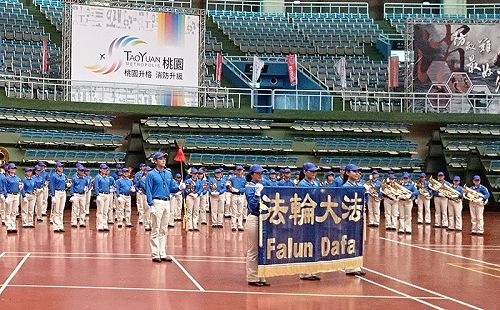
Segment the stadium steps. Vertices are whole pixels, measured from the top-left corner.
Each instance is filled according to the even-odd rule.
[[[62,33],[57,30],[55,26],[51,24],[51,23],[39,9],[35,7],[32,1],[23,2],[25,7],[28,11],[29,14],[33,15],[34,19],[39,21],[40,26],[44,28],[46,32],[50,34],[50,42],[54,43],[61,48],[62,44]]]
[[[391,25],[389,21],[385,20],[381,19],[383,20],[375,20],[375,21],[383,31],[383,33],[388,34],[396,34],[398,33],[395,27]]]
[[[217,25],[213,22],[212,18],[207,16],[206,21],[206,29],[207,31],[211,31],[212,35],[220,42],[222,42],[224,54],[226,55],[237,56],[244,56],[245,54],[231,41],[227,35],[225,35],[221,29],[217,27]]]

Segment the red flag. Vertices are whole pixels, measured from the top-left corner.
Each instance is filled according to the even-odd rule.
[[[288,55],[286,58],[287,65],[288,69],[289,79],[291,86],[295,86],[297,83],[297,60],[296,55]]]
[[[183,151],[182,147],[178,149],[177,152],[176,157],[175,155],[174,161],[180,162],[184,162],[186,160],[185,155]]]

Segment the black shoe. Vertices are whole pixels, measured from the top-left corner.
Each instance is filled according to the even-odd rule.
[[[244,231],[244,228],[238,228],[238,231]]]
[[[233,231],[237,231],[237,229],[235,228],[230,229]]]
[[[64,229],[60,229],[59,232],[65,232],[65,230]]]
[[[169,256],[161,258],[161,261],[172,262],[172,258]]]
[[[362,276],[366,275],[366,272],[362,271],[353,271],[355,272],[350,272],[346,273],[346,275],[351,276]]]
[[[43,219],[39,218],[38,217],[37,222],[43,222]]]
[[[417,222],[417,224],[423,224],[423,222]]]
[[[153,258],[152,261],[154,262],[161,263],[162,261],[162,259],[160,258]]]
[[[306,276],[299,278],[302,280],[312,281],[316,281],[321,280],[321,278],[315,275],[308,275],[310,276]]]
[[[7,233],[17,233],[17,229],[13,229],[11,230],[7,230]]]
[[[270,284],[266,282],[260,281],[256,281],[258,282],[248,282],[248,285],[253,286],[261,287],[266,286],[270,286]]]
[[[133,225],[131,224],[126,224],[126,227],[133,227]]]
[[[107,227],[103,229],[103,230],[107,232],[111,230]]]
[[[216,226],[219,226],[217,227],[223,228],[223,225],[221,224]]]
[[[103,232],[105,230],[103,229],[98,229],[99,232]]]
[[[75,224],[73,225],[70,226],[74,228],[75,228],[79,227]]]
[[[173,228],[176,226],[172,224],[169,224],[168,226],[169,228]]]
[[[146,228],[145,231],[151,231],[151,228]]]
[[[412,234],[412,232],[410,231],[406,231],[406,234]]]
[[[80,227],[86,227],[86,225],[84,224],[80,224]]]

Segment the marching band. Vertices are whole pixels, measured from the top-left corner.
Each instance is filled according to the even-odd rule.
[[[158,174],[157,169],[141,164],[137,173],[131,177],[129,168],[118,168],[112,177],[106,164],[100,164],[98,174],[93,178],[88,168],[78,164],[74,175],[69,176],[64,173],[64,164],[56,162],[52,171],[47,171],[45,163],[40,162],[34,168],[26,167],[22,181],[16,174],[17,168],[12,162],[0,170],[0,215],[2,223],[10,234],[17,232],[16,218],[21,210],[21,222],[23,228],[35,227],[35,222],[43,222],[50,195],[51,209],[50,220],[54,232],[64,232],[63,217],[68,194],[71,205],[71,227],[86,227],[92,191],[96,198],[96,230],[109,232],[109,224],[131,227],[132,202],[131,196],[135,195],[139,223],[146,231],[158,229],[158,208],[153,208],[147,182],[149,174]],[[490,196],[487,188],[481,184],[481,178],[475,175],[470,186],[461,185],[461,177],[455,176],[451,182],[446,181],[444,172],[437,173],[437,179],[422,172],[417,180],[411,181],[409,173],[403,172],[400,181],[391,170],[385,179],[381,178],[378,170],[373,170],[366,182],[359,178],[355,183],[366,188],[367,226],[379,227],[380,223],[380,208],[383,203],[385,215],[385,229],[412,234],[412,218],[413,204],[417,206],[417,224],[431,225],[431,201],[435,206],[434,227],[457,231],[462,231],[462,219],[463,199],[468,200],[472,225],[471,234],[484,235],[484,209]],[[171,190],[165,198],[170,203],[167,226],[172,227],[184,216],[186,229],[199,232],[201,225],[211,222],[212,227],[223,227],[223,217],[231,216],[231,231],[244,231],[244,220],[247,215],[246,185],[245,170],[243,166],[236,166],[235,173],[218,168],[211,173],[204,169],[190,168],[188,177],[183,181],[181,173],[172,178],[172,188],[186,185],[184,190]],[[278,172],[271,169],[260,182],[263,186],[311,187],[344,186],[350,180],[348,171],[344,165],[337,176],[331,171],[326,172],[322,183],[317,177],[318,167],[311,163],[305,163],[301,172],[292,179],[292,171],[286,167]],[[161,250],[157,256],[162,258]],[[212,212],[208,219],[207,212]]]

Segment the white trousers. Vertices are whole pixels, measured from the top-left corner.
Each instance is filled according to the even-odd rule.
[[[462,228],[462,211],[463,207],[462,200],[457,201],[449,200],[448,203],[448,228],[450,229],[454,229],[461,230]]]
[[[147,203],[147,197],[144,193],[142,196],[142,203],[144,211],[143,222],[144,220],[144,228],[147,229],[151,228],[151,215],[149,206]]]
[[[155,213],[151,214],[152,223],[151,240],[151,244],[152,258],[166,258],[167,235],[168,231],[167,227],[170,214],[170,202],[161,200],[152,200],[155,208]]]
[[[42,187],[43,194],[42,203],[42,215],[45,215],[47,212],[48,204],[48,200],[49,194],[48,185]],[[52,210],[51,211],[52,213]]]
[[[370,225],[379,225],[380,219],[380,205],[381,201],[377,201],[371,196],[369,196],[367,204],[368,206],[368,221]]]
[[[26,194],[26,199],[23,199],[21,203],[22,217],[22,223],[23,227],[29,226],[33,226],[34,224],[34,212],[36,200],[36,198],[35,194]]]
[[[218,225],[222,226],[223,224],[224,210],[224,194],[220,195],[221,194],[214,195],[210,194],[211,213],[212,221],[212,225]]]
[[[87,190],[85,193],[85,214],[88,215],[90,211],[90,204],[92,191],[91,190]]]
[[[181,218],[183,203],[183,198],[182,194],[175,194],[171,199],[171,207],[173,216],[173,220],[180,220]]]
[[[66,200],[66,192],[67,191],[63,190],[61,191],[55,191],[55,197],[53,197],[54,201],[52,204],[53,208],[54,206],[53,215],[53,229],[56,230],[64,229],[63,221],[63,217]]]
[[[120,227],[124,219],[127,225],[131,224],[131,196],[120,195],[117,199],[117,203],[116,216],[118,220],[118,224]]]
[[[424,198],[426,197],[422,195],[418,195],[417,201],[418,211],[417,222],[420,223],[424,223],[424,219],[426,224],[430,224],[431,222],[430,200],[431,199]]]
[[[20,198],[20,194],[8,194],[5,203],[5,223],[7,230],[15,230],[16,228],[16,214],[17,210],[19,207]]]
[[[484,209],[484,204],[482,203],[470,202],[469,206],[471,215],[472,231],[474,233],[484,233],[484,221],[483,217]]]
[[[240,195],[232,194],[231,201],[231,228],[234,229],[234,228],[243,229],[243,210],[245,203],[245,197],[244,195]]]
[[[259,224],[259,217],[249,214],[246,221],[245,230],[246,237],[247,243],[246,268],[246,277],[248,282],[252,282],[265,281],[265,280],[258,277],[258,246]]]
[[[110,202],[107,214],[107,220],[109,224],[110,224],[114,223],[114,219],[115,217],[114,212],[117,206],[117,201],[116,197],[114,193],[110,193]]]
[[[145,194],[140,191],[137,191],[136,194],[136,204],[138,212],[139,220],[140,224],[144,222],[144,207],[143,202],[144,200],[142,196],[145,196]]]
[[[399,231],[402,232],[407,232],[411,233],[412,231],[411,221],[412,219],[412,214],[413,200],[409,199],[407,200],[400,200],[398,204],[399,204]]]
[[[231,198],[232,194],[229,192],[225,192],[224,195],[224,216],[227,217],[231,216]]]
[[[44,191],[43,186],[42,188],[35,190],[36,204],[35,202],[36,213],[37,219],[42,219],[43,210],[44,206]]]
[[[208,192],[207,194],[200,196],[200,223],[207,223],[207,218],[206,214],[208,209]]]
[[[80,226],[81,225],[85,225],[85,216],[86,218],[85,209],[86,196],[85,194],[81,194],[75,193],[73,196],[71,218],[71,225],[77,225],[79,221]]]
[[[5,197],[1,196],[0,199],[0,221],[3,223],[5,223]]]
[[[96,198],[97,211],[96,212],[96,227],[98,230],[101,229],[108,228],[108,223],[107,225],[108,217],[108,210],[110,206],[110,198],[112,194],[106,194],[100,193]]]
[[[396,228],[398,215],[398,200],[392,200],[388,198],[384,198],[384,204],[385,220],[385,224],[386,228]]]
[[[199,220],[200,208],[200,197],[194,197],[188,194],[186,197],[187,211],[187,226],[188,230],[197,229],[198,229]]]
[[[435,226],[438,227],[448,227],[448,217],[447,212],[448,198],[444,197],[435,196],[434,198],[435,210]]]

